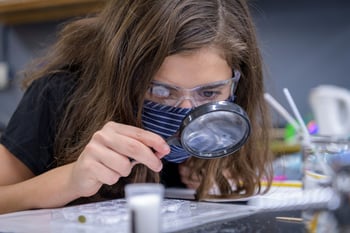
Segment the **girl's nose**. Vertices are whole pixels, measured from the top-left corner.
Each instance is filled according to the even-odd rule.
[[[181,100],[180,104],[179,102],[177,106],[177,107],[184,108],[191,108],[195,107],[195,102],[194,104],[193,100],[185,98],[186,99]]]

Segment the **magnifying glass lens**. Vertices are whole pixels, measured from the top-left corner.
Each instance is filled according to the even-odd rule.
[[[235,111],[213,111],[199,116],[192,120],[183,130],[181,136],[181,140],[183,147],[195,156],[203,158],[213,158],[227,155],[239,149],[244,143],[249,135],[250,129],[249,120]]]

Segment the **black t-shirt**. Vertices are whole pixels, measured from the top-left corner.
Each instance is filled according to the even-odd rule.
[[[62,115],[64,110],[64,106],[69,95],[73,89],[75,82],[72,73],[62,73],[42,78],[34,81],[25,92],[20,102],[10,120],[0,140],[1,145],[2,144],[31,170],[36,176],[50,169],[54,166],[53,149],[53,145],[58,121]]]

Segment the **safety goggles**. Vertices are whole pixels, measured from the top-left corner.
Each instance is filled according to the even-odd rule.
[[[218,81],[198,86],[191,88],[184,88],[164,83],[157,81],[152,81],[149,88],[147,92],[146,98],[148,100],[166,105],[177,107],[184,101],[186,100],[190,101],[193,107],[199,106],[211,102],[232,99],[238,83],[241,74],[238,70],[234,70],[234,77],[226,80]]]

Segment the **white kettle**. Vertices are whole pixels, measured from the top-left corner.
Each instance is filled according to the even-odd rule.
[[[343,136],[347,137],[350,136],[350,90],[340,87],[331,85],[321,85],[311,90],[309,96],[309,100],[315,119],[315,120],[318,125],[319,129],[318,133],[321,135],[339,136]]]

